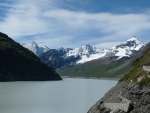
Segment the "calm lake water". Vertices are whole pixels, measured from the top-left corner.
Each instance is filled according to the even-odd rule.
[[[50,82],[10,82],[0,83],[0,113],[87,113],[88,109],[98,100],[112,87],[116,84],[116,80],[106,80],[86,79],[78,79],[66,78],[62,81]]]

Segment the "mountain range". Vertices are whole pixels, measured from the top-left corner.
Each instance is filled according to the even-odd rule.
[[[57,69],[57,70],[61,75],[66,76],[83,76],[98,77],[102,75],[106,77],[107,76],[114,76],[115,73],[117,76],[124,73],[123,71],[127,71],[127,69],[125,69],[131,62],[134,58],[133,56],[134,56],[143,48],[145,44],[143,42],[139,41],[137,37],[135,36],[133,37],[132,37],[126,41],[119,44],[111,48],[100,48],[93,45],[87,44],[82,46],[78,48],[67,48],[51,49],[46,46],[41,46],[34,42],[31,44],[24,44],[24,46],[34,52],[41,60],[43,62],[49,66]]]

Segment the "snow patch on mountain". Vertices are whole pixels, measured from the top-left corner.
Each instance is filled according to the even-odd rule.
[[[97,48],[96,47],[89,44],[85,45],[80,47],[81,48],[76,48],[69,51],[68,50],[67,56],[80,56],[80,60],[79,60],[75,63],[78,63],[76,64],[83,63],[93,60],[98,59],[105,56],[106,54],[106,53],[105,49],[101,49]]]
[[[77,55],[78,53],[81,57],[81,58],[78,62],[77,60],[77,64],[79,63],[83,63],[93,60],[98,59],[104,57],[116,56],[117,57],[117,61],[118,60],[124,57],[131,57],[135,52],[140,50],[144,45],[144,43],[138,40],[138,38],[134,36],[135,37],[132,37],[125,42],[120,44],[121,45],[118,45],[109,49],[103,49],[97,48],[93,46],[87,45],[82,47],[78,49],[73,50],[76,51],[71,53],[75,53]]]
[[[115,56],[119,57],[117,58],[120,59],[124,57],[129,57],[135,52],[140,50],[145,44],[137,39],[137,37],[133,36],[135,37],[133,37],[129,39],[125,42],[112,48],[112,52],[116,55]]]
[[[106,54],[106,52],[105,51],[101,52],[94,54],[89,55],[91,56],[83,55],[79,61],[77,61],[77,64],[83,63],[94,60],[104,57]]]

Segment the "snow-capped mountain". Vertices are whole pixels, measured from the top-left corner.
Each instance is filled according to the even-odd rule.
[[[135,36],[131,38],[126,41],[127,42],[121,43],[121,44],[108,49],[97,48],[97,47],[89,45],[90,44],[83,46],[79,47],[81,48],[76,48],[69,51],[68,50],[67,56],[80,56],[81,59],[76,62],[77,64],[79,63],[83,63],[93,60],[98,59],[103,57],[116,56],[118,60],[119,59],[120,59],[124,57],[129,57],[133,55],[134,53],[135,52],[140,50],[144,45],[144,43],[138,40]]]
[[[38,44],[34,41],[30,44],[21,44],[26,48],[27,48],[37,55],[38,56],[48,51],[50,49],[48,47],[44,45],[44,46],[40,44]]]
[[[79,48],[72,49],[69,51],[68,51],[66,56],[80,56],[80,61],[79,59],[76,63],[78,64],[79,63],[84,63],[92,60],[97,59],[101,57],[105,56],[106,52],[106,50],[105,49],[101,49],[94,47],[96,46],[90,46],[92,45],[88,44],[84,46],[82,46]]]
[[[82,46],[78,48],[69,48],[51,49],[47,48],[49,47],[44,46],[40,46],[35,42],[34,42],[29,46],[23,45],[28,48],[40,57],[42,61],[50,66],[52,66],[56,68],[62,67],[68,65],[72,65],[85,63],[94,60],[99,59],[105,57],[116,57],[116,60],[118,60],[122,58],[127,57],[129,58],[138,51],[144,46],[144,43],[140,41],[135,37],[133,37],[131,38],[125,42],[122,43],[118,45],[108,49],[99,48],[91,45],[89,44]]]
[[[131,55],[135,53],[133,52],[139,51],[144,45],[144,43],[138,40],[137,37],[133,36],[135,37],[133,37],[125,42],[112,48],[112,53],[113,51],[114,55],[118,57],[118,59],[120,59],[124,57],[128,57],[133,56]]]

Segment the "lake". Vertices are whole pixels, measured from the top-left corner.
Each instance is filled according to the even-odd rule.
[[[117,83],[115,80],[107,80],[89,79],[69,78],[64,78],[64,80],[63,81],[59,81],[33,82],[1,82],[0,85],[0,113],[87,113],[87,112],[92,105],[96,103],[96,101],[100,99],[107,91]]]

